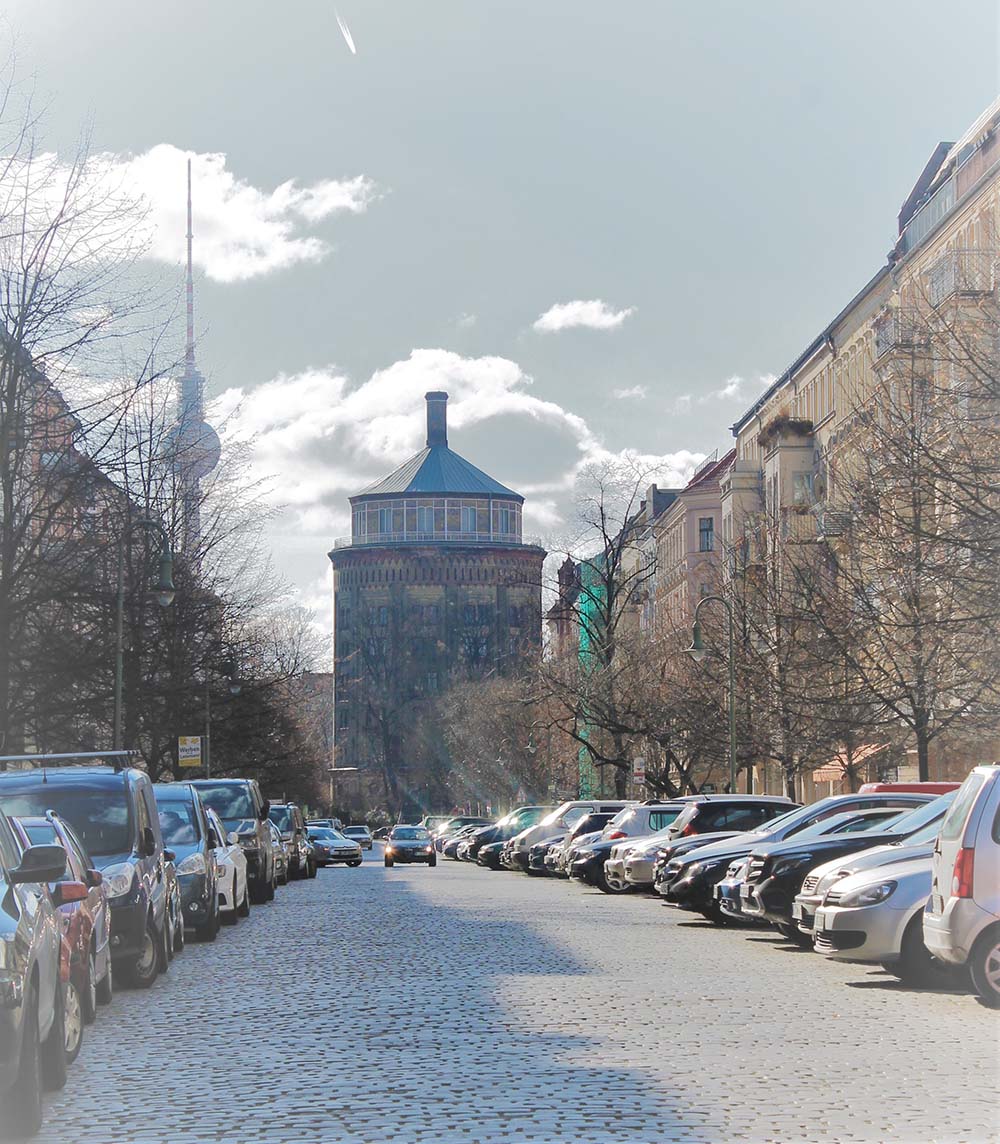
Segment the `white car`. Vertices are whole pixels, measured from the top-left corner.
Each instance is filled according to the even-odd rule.
[[[534,825],[526,828],[511,840],[511,859],[515,868],[527,871],[530,848],[534,843],[566,831],[582,818],[593,813],[615,814],[634,804],[627,800],[586,799],[566,801]]]
[[[945,984],[955,977],[955,968],[931,956],[924,943],[922,925],[924,908],[931,890],[931,857],[924,855],[866,869],[838,880],[826,893],[822,905],[816,910],[814,928],[814,950],[830,958],[850,962],[877,963],[906,982],[917,985]]]
[[[986,1004],[1000,1009],[1000,765],[976,766],[963,784],[944,819],[932,859],[932,881],[930,897],[923,918],[923,935],[927,948],[940,960],[957,965],[968,965],[975,990]]]
[[[206,814],[213,831],[214,850],[217,872],[220,918],[224,924],[236,924],[239,918],[248,916],[250,912],[250,900],[247,875],[247,862],[237,834],[226,830],[216,811],[206,807]]]

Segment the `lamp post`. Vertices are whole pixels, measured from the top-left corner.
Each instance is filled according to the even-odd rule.
[[[693,622],[692,643],[686,650],[696,662],[701,662],[707,653],[703,640],[699,617],[700,610],[706,604],[712,602],[721,603],[726,609],[728,621],[728,700],[730,793],[736,793],[737,779],[736,712],[735,655],[735,619],[732,605],[724,597],[717,595],[709,595],[701,598],[695,608]]]
[[[210,671],[206,669],[205,680],[205,745],[204,755],[205,777],[210,779],[211,775],[211,704]],[[242,689],[242,685],[239,679],[235,660],[230,658],[218,665],[217,671],[228,676],[229,682],[228,686],[230,694],[235,697],[239,695]]]
[[[123,639],[124,617],[124,559],[125,541],[128,529],[126,528],[119,537],[117,553],[115,665],[113,724],[113,748],[118,751],[122,746],[123,686],[124,654]],[[160,607],[169,607],[175,598],[175,589],[172,578],[173,560],[169,537],[162,523],[153,519],[141,519],[135,522],[142,530],[158,532],[161,543],[158,578],[155,590]]]

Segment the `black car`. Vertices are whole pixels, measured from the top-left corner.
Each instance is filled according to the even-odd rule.
[[[922,806],[907,812],[889,808],[848,813],[834,818],[835,827],[821,832],[815,827],[788,840],[755,848],[750,854],[746,876],[740,888],[742,911],[750,916],[763,919],[779,927],[785,935],[812,945],[812,934],[801,934],[793,918],[792,906],[808,872],[818,865],[875,847],[901,841],[928,822],[927,808]]]
[[[310,848],[306,845],[307,827],[300,807],[293,803],[271,803],[268,815],[281,834],[282,838],[288,849],[288,878],[305,878],[309,876]]]
[[[554,808],[547,806],[525,806],[517,809],[495,823],[475,832],[466,849],[466,859],[476,862],[480,847],[497,842],[507,842],[522,830],[534,825]]]
[[[729,839],[696,847],[682,856],[673,858],[657,874],[656,890],[670,903],[701,913],[712,921],[721,922],[726,920],[718,903],[714,898],[714,887],[723,877],[734,859],[747,857],[757,847],[789,838],[823,819],[842,813],[880,807],[896,807],[901,810],[911,809],[928,801],[935,796],[911,793],[880,792],[827,797],[816,803],[794,809],[751,832],[736,835]]]
[[[504,865],[504,853],[510,844],[510,839],[487,844],[480,847],[476,858],[477,864],[485,868],[500,870]]]
[[[684,808],[667,829],[669,839],[713,832],[744,832],[756,829],[765,823],[794,808],[798,805],[785,796],[728,795],[704,795],[686,798]]]
[[[392,830],[385,844],[384,865],[391,868],[395,863],[423,862],[432,867],[437,865],[437,855],[430,833],[422,826],[397,825]]]
[[[543,875],[548,873],[545,864],[545,858],[551,848],[565,841],[565,834],[558,834],[535,843],[529,848],[528,861],[526,872],[530,875]]]
[[[166,845],[173,851],[175,870],[181,896],[182,924],[194,931],[200,939],[211,942],[216,939],[220,926],[217,870],[214,849],[225,840],[217,840],[207,819],[201,799],[191,784],[186,783],[154,784],[161,831]]]
[[[166,866],[174,855],[164,848],[153,788],[148,775],[136,769],[95,766],[72,766],[0,773],[0,811],[16,817],[44,816],[50,809],[70,823],[105,880],[111,907],[112,956],[115,978],[143,988],[151,986],[160,972],[166,971],[171,957]]]
[[[268,816],[271,805],[263,796],[255,779],[205,779],[191,782],[203,801],[217,813],[227,830],[237,834],[247,862],[247,874],[252,902],[259,904],[273,900],[277,881],[276,868]]]

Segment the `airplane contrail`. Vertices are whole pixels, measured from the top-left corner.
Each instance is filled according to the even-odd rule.
[[[340,29],[347,45],[352,54],[357,54],[357,50],[350,31],[347,25],[335,8],[335,15]]]

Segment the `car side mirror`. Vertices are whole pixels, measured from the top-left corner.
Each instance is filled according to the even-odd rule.
[[[88,887],[82,882],[74,881],[56,883],[52,891],[53,902],[57,907],[79,901],[85,901],[88,896]]]
[[[169,862],[173,862],[176,858],[176,854],[173,850],[168,848],[164,848],[163,852],[163,856],[165,860]]]
[[[221,843],[214,829],[209,831],[207,839],[208,846],[213,849],[219,847]]]
[[[239,837],[237,833],[231,831],[226,835],[226,840],[229,845],[237,845],[239,842]]]
[[[156,854],[156,839],[153,830],[149,825],[143,828],[140,841],[140,852],[142,856],[150,857]]]
[[[259,813],[259,817],[262,822],[267,821],[271,807],[270,800],[265,800]]]
[[[66,851],[58,844],[31,845],[24,851],[20,865],[9,872],[9,883],[14,884],[54,882],[65,875],[67,859]]]
[[[103,874],[99,871],[95,869],[88,869],[86,872],[86,884],[91,887],[97,887],[103,884]]]

